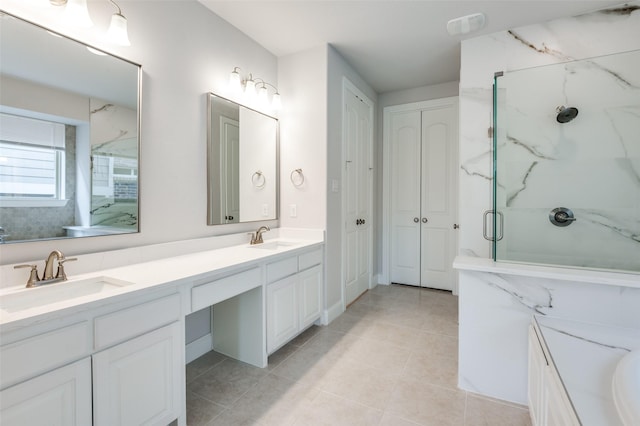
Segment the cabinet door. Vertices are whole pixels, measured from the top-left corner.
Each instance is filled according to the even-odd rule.
[[[181,371],[183,367],[181,353],[182,348],[181,329],[179,321],[93,355],[94,409],[94,426],[168,424],[178,417],[181,404]]]
[[[546,426],[581,426],[577,418],[575,412],[559,379],[555,375],[551,366],[545,370],[545,379],[546,389],[548,393],[547,408],[547,417]]]
[[[538,426],[546,423],[545,417],[546,407],[546,393],[544,385],[545,375],[545,371],[548,367],[547,362],[539,342],[537,335],[532,326],[529,326],[529,345],[528,368],[528,403],[533,426]]]
[[[92,417],[91,396],[91,363],[89,357],[72,364],[62,367],[6,389],[0,392],[0,425],[76,425],[81,426],[90,425]]]
[[[299,311],[297,295],[297,275],[280,280],[267,286],[267,352],[271,353],[294,336],[299,332]]]
[[[301,272],[298,279],[299,291],[299,303],[300,325],[300,329],[304,329],[320,318],[322,306],[322,267],[319,265],[308,270]]]

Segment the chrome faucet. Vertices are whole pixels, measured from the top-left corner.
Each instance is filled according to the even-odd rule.
[[[78,258],[65,258],[64,254],[58,250],[55,250],[50,253],[45,262],[45,266],[42,278],[38,277],[37,265],[27,264],[18,265],[14,266],[14,269],[23,268],[30,268],[30,275],[27,282],[26,287],[29,288],[61,281],[66,281],[67,279],[63,264],[68,261],[74,261]],[[56,259],[58,263],[56,275],[53,275],[53,264]]]
[[[263,239],[262,234],[267,231],[271,231],[270,230],[269,226],[262,226],[256,231],[255,236],[252,232],[251,234],[250,232],[251,238],[250,244],[253,245],[257,244],[261,244],[264,242]]]

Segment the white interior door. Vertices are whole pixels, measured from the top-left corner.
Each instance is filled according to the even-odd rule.
[[[344,262],[345,300],[347,305],[352,302],[370,287],[371,277],[371,258],[372,254],[371,239],[372,157],[372,135],[373,131],[372,114],[372,105],[347,87],[344,91],[345,104],[344,115],[344,156],[345,160],[344,181],[344,231],[345,241],[343,258]]]
[[[390,208],[391,214],[390,234],[391,248],[390,252],[391,262],[391,282],[420,286],[420,213],[421,185],[420,181],[421,165],[421,116],[419,111],[404,111],[392,114],[389,121],[391,128]]]
[[[221,215],[225,223],[239,223],[239,168],[239,122],[223,116],[221,118],[221,160],[221,190],[226,192],[221,198],[223,202],[221,206]]]
[[[457,160],[457,110],[454,105],[422,111],[422,166],[421,223],[421,257],[420,285],[424,287],[452,290],[455,279],[452,266],[456,251],[456,238],[454,226],[456,219],[457,199],[456,168]]]
[[[389,183],[388,188],[389,215],[387,220],[389,249],[387,256],[389,267],[389,278],[391,282],[434,288],[453,290],[455,286],[455,275],[451,266],[457,249],[456,221],[457,213],[457,100],[449,98],[445,100],[427,102],[400,107],[396,110],[385,112],[387,129]]]

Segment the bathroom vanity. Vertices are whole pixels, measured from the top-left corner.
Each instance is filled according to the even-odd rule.
[[[185,389],[185,315],[213,305],[213,350],[260,367],[265,367],[269,354],[321,318],[323,306],[323,234],[317,232],[302,238],[278,238],[257,246],[246,243],[186,253],[168,244],[79,257],[77,264],[85,263],[118,265],[77,275],[69,266],[69,281],[36,288],[5,288],[0,294],[0,424],[42,424],[49,423],[86,425],[143,424],[168,424],[177,419],[180,425],[186,424]],[[13,275],[3,266],[3,279]],[[198,241],[191,246],[207,246],[206,241]]]

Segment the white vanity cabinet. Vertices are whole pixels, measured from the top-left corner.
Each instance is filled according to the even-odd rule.
[[[528,403],[533,426],[579,426],[580,422],[577,417],[556,370],[552,362],[548,351],[533,325],[529,329],[529,353],[528,376]]]
[[[322,267],[323,255],[321,246],[310,251],[274,262],[266,264],[267,287],[266,291],[267,331],[267,351],[270,355],[320,318],[322,307]]]
[[[79,426],[90,425],[92,420],[91,381],[91,361],[88,357],[74,363],[54,370],[0,391],[0,425],[70,425]]]
[[[182,413],[184,331],[181,319],[181,295],[164,293],[161,297],[149,295],[134,302],[129,301],[103,305],[93,310],[67,316],[60,316],[15,332],[17,336],[2,336],[12,342],[0,346],[0,424],[13,425],[116,425],[169,424]],[[56,329],[54,324],[68,324]]]

